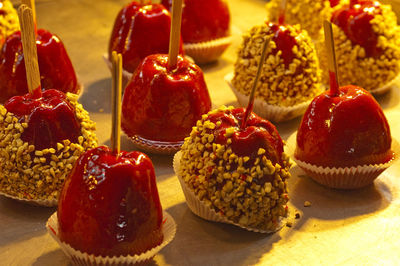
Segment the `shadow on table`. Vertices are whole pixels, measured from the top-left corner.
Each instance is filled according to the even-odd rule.
[[[23,203],[1,196],[0,197],[0,213],[1,224],[6,226],[0,228],[2,232],[2,236],[0,240],[0,246],[4,245],[8,245],[14,242],[18,242],[24,239],[28,239],[45,234],[46,232],[45,225],[47,220],[56,209],[57,208],[50,208],[34,206]]]
[[[105,79],[99,80],[91,84],[86,88],[85,87],[82,94],[79,99],[79,101],[87,111],[92,112],[99,112],[110,113],[111,111],[111,81],[110,77]]]
[[[63,252],[61,248],[60,249],[54,250],[50,252],[44,254],[37,258],[35,262],[32,264],[33,266],[52,265],[73,265],[73,264],[69,259]]]
[[[291,169],[292,176],[289,182],[290,203],[303,213],[299,221],[296,222],[293,229],[300,229],[308,220],[308,218],[316,218],[322,220],[331,221],[346,220],[346,223],[350,223],[353,221],[357,221],[357,217],[381,211],[389,206],[392,196],[389,189],[385,183],[379,182],[363,188],[354,190],[347,190],[331,189],[323,186],[315,182],[310,178],[297,166]],[[309,201],[312,205],[309,207],[304,207],[304,201]],[[338,223],[334,223],[338,226],[343,226]],[[321,231],[320,227],[315,230]]]
[[[387,92],[383,94],[375,96],[375,98],[379,103],[384,110],[386,109],[390,109],[398,105],[400,101],[400,87],[399,87],[396,85]]]
[[[235,265],[249,265],[256,264],[264,254],[273,249],[273,245],[281,240],[279,233],[271,234],[262,234],[247,231],[232,225],[207,221],[193,214],[189,209],[185,202],[172,207],[166,210],[174,217],[177,224],[177,232],[174,240],[166,247],[161,252],[165,259],[166,263],[174,265],[208,265],[212,264]]]

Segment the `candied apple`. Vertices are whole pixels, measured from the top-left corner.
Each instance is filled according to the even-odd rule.
[[[374,94],[383,93],[390,89],[399,76],[400,70],[400,27],[397,23],[397,18],[390,5],[383,4],[378,1],[362,0],[357,1],[352,1],[348,4],[341,6],[334,11],[330,20],[334,24],[333,31],[338,67],[338,74],[340,81],[344,84],[351,84],[361,87]],[[327,69],[327,52],[322,38],[316,43],[322,70]],[[324,71],[323,81],[326,85],[329,81],[328,72]]]
[[[379,57],[382,52],[381,48],[377,47],[378,39],[377,41],[378,35],[372,28],[371,20],[375,18],[376,15],[382,15],[381,4],[377,1],[361,0],[359,1],[351,1],[351,3],[333,12],[331,21],[344,31],[347,37],[352,41],[353,45],[359,45],[365,49],[366,56],[371,57]]]
[[[41,76],[41,84],[43,90],[50,89],[56,89],[65,93],[70,92],[77,94],[80,89],[74,69],[63,44],[58,37],[43,29],[38,29],[36,37],[36,42],[39,68]],[[26,94],[28,91],[24,57],[22,49],[21,34],[19,30],[7,38],[0,53],[0,102],[4,102],[13,96]]]
[[[172,69],[168,66],[168,55],[158,55],[147,56],[140,65],[125,90],[122,103],[122,128],[129,137],[137,136],[146,140],[153,141],[177,143],[182,142],[184,138],[188,136],[192,128],[200,117],[211,109],[211,100],[204,79],[203,74],[200,68],[186,59],[178,56],[176,67]]]
[[[171,22],[171,18],[170,14],[162,4],[142,4],[135,1],[127,5],[121,10],[116,18],[109,43],[109,59],[113,51],[122,54],[124,70],[133,73],[141,61],[148,55],[162,53],[168,53],[169,45]],[[180,52],[183,53],[182,43],[180,47]]]
[[[230,35],[230,15],[227,3],[223,0],[184,0],[184,4],[182,14],[182,38],[184,43],[194,43],[205,42],[216,39],[226,37]],[[171,10],[172,6],[172,0],[163,0],[162,3],[167,9]]]
[[[274,125],[251,112],[245,128],[241,127],[245,112],[243,108],[223,107],[209,112],[199,120],[188,138],[186,138],[178,157],[173,160],[179,165],[175,170],[181,179],[181,184],[187,198],[187,203],[194,213],[206,219],[217,221],[222,219],[200,213],[190,197],[191,192],[195,194],[195,199],[205,205],[208,211],[213,211],[221,217],[224,222],[233,223],[250,230],[269,232],[278,230],[280,226],[280,221],[287,213],[287,180],[290,176],[289,169],[290,164],[288,156],[283,151],[283,141]]]
[[[103,146],[86,151],[78,160],[66,181],[61,193],[58,208],[59,236],[62,241],[69,244],[77,250],[98,256],[123,256],[139,254],[160,244],[163,240],[162,227],[163,216],[157,189],[154,170],[151,160],[144,154],[139,152],[121,152],[117,155],[108,148]]]
[[[33,201],[37,204],[47,206],[56,206],[59,193],[66,176],[72,168],[73,164],[82,152],[97,145],[97,140],[95,134],[95,123],[91,121],[88,114],[77,101],[77,95],[68,93],[67,95],[60,91],[53,89],[40,92],[39,88],[32,93],[21,96],[15,96],[7,101],[5,106],[0,105],[0,120],[3,121],[0,125],[0,162],[0,173],[0,191],[10,196],[22,200]]]
[[[340,88],[340,95],[333,95],[328,91],[316,97],[310,105],[305,114],[300,125],[297,135],[297,145],[294,158],[312,164],[325,167],[349,167],[353,166],[385,163],[393,159],[393,153],[391,149],[391,137],[389,125],[381,108],[374,98],[366,91],[361,88],[349,85]]]

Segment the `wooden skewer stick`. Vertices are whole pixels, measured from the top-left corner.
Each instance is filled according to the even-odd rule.
[[[328,68],[329,72],[330,90],[330,94],[333,96],[338,96],[340,93],[339,87],[339,83],[337,71],[337,67],[335,51],[333,35],[332,26],[331,22],[327,21],[324,21],[325,43],[327,51],[328,57]]]
[[[36,25],[36,15],[35,0],[21,0],[21,4],[23,4],[29,7],[32,11],[33,20],[35,25]]]
[[[177,58],[179,53],[180,39],[181,28],[182,6],[182,0],[173,0],[172,7],[172,18],[170,36],[169,49],[168,64],[171,69],[175,68],[177,63]]]
[[[32,94],[38,87],[41,92],[40,74],[38,64],[37,49],[36,45],[35,30],[32,11],[30,8],[25,5],[21,5],[18,10],[19,17],[21,30],[21,35],[23,47],[23,50],[26,72],[29,92]]]
[[[285,20],[285,15],[287,3],[287,0],[281,0],[279,10],[278,24],[280,25],[284,24]]]
[[[267,38],[264,43],[260,61],[258,67],[256,75],[251,92],[249,98],[249,100],[244,117],[242,121],[241,128],[242,129],[246,128],[247,121],[253,109],[255,95],[255,91],[258,84],[259,80],[266,57],[266,52],[271,38]]]
[[[111,150],[118,155],[120,152],[120,131],[121,119],[121,102],[122,80],[122,58],[121,54],[117,54],[114,50],[112,56],[112,122],[111,145]]]

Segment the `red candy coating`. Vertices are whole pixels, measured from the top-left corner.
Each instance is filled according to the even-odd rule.
[[[329,0],[330,2],[330,6],[333,7],[337,6],[340,2],[340,0]]]
[[[193,43],[204,42],[219,38],[230,36],[230,15],[227,3],[223,0],[184,0],[184,4],[182,12],[182,38],[184,43]],[[172,4],[172,0],[162,0],[162,4],[168,9],[171,10]]]
[[[37,31],[36,43],[37,47],[39,69],[41,76],[41,84],[43,90],[52,89],[56,89],[65,92],[79,93],[79,87],[74,69],[63,44],[58,37],[43,29]],[[4,102],[13,96],[27,94],[28,88],[20,32],[18,31],[8,37],[5,42],[1,50],[0,55],[0,102]]]
[[[171,18],[170,14],[163,5],[159,4],[143,5],[134,1],[123,8],[119,13],[115,21],[109,44],[109,59],[113,51],[115,51],[122,54],[123,62],[123,68],[129,72],[133,73],[141,61],[148,55],[160,53],[168,53],[169,49],[170,30]],[[180,53],[183,53],[182,43],[180,49]]]
[[[173,142],[181,141],[190,134],[192,128],[201,117],[201,115],[208,112],[211,107],[211,100],[204,79],[202,71],[198,66],[179,56],[177,61],[177,65],[175,69],[168,69],[168,55],[152,55],[145,58],[138,68],[125,90],[122,105],[122,128],[128,136],[137,135],[145,139],[154,141]]]
[[[332,15],[331,21],[343,30],[347,37],[351,40],[354,45],[359,45],[365,49],[367,57],[378,57],[383,52],[377,46],[377,41],[378,35],[374,31],[371,24],[371,21],[374,17],[382,12],[378,1],[361,0],[356,4],[351,6],[347,5],[335,11]]]
[[[122,152],[117,155],[108,148],[103,146],[89,150],[81,155],[67,179],[61,192],[58,208],[59,235],[61,240],[69,244],[74,248],[90,254],[108,256],[130,255],[139,254],[160,244],[163,240],[162,227],[162,210],[156,185],[154,169],[151,161],[145,154],[138,152]]]
[[[22,140],[34,145],[37,150],[41,150],[47,148],[55,148],[57,143],[67,139],[74,143],[78,142],[78,138],[81,134],[80,124],[75,115],[75,110],[68,102],[64,93],[57,90],[50,89],[43,92],[41,97],[37,91],[33,94],[26,94],[22,96],[15,96],[8,100],[5,104],[6,109],[17,117],[21,123],[26,122],[28,126],[21,135]]]
[[[267,120],[261,118],[255,114],[251,113],[246,124],[248,125],[242,130],[240,126],[245,113],[245,108],[238,108],[224,112],[218,112],[210,114],[208,120],[216,124],[219,120],[222,123],[213,130],[212,130],[215,137],[215,143],[228,146],[227,142],[226,129],[231,127],[235,128],[230,146],[235,154],[239,156],[246,156],[251,157],[247,164],[252,164],[257,155],[259,148],[266,150],[266,157],[274,164],[278,163],[282,165],[283,142],[275,126]]]
[[[336,96],[332,95],[327,91],[315,98],[310,105],[305,114],[300,125],[297,135],[297,145],[295,153],[295,158],[302,161],[319,166],[330,167],[347,167],[368,164],[374,164],[385,163],[393,158],[393,153],[391,150],[391,137],[389,125],[380,106],[370,94],[361,88],[351,85],[340,88],[340,95]]]
[[[270,31],[275,34],[274,35],[272,39],[276,44],[276,48],[272,51],[273,54],[277,54],[279,50],[280,51],[282,52],[281,57],[283,60],[286,67],[287,68],[292,61],[295,56],[292,49],[297,43],[294,37],[290,35],[290,31],[285,27],[287,26],[271,23],[269,23]]]

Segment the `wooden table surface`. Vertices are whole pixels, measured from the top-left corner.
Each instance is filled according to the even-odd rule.
[[[341,191],[324,188],[303,175],[302,171],[296,166],[291,169],[292,177],[289,182],[290,207],[290,219],[293,223],[293,228],[285,227],[275,234],[269,235],[248,232],[232,226],[205,221],[192,214],[186,205],[179,183],[172,169],[172,156],[150,155],[155,166],[159,191],[163,208],[174,217],[178,227],[175,239],[154,258],[152,265],[247,265],[251,264],[278,265],[400,265],[400,165],[399,161],[380,176],[374,185],[355,191]],[[116,15],[126,0],[57,0],[37,0],[38,26],[58,34],[64,42],[80,79],[85,88],[80,100],[97,124],[98,144],[109,144],[110,126],[110,74],[101,57],[107,48],[109,35]],[[46,232],[45,222],[56,209],[29,206],[0,196],[0,265],[70,265],[69,261],[57,244]],[[233,64],[236,59],[236,51],[241,41],[241,33],[255,24],[261,24],[265,17],[265,0],[229,0],[232,18],[233,44],[218,62],[203,67],[210,94],[214,105],[237,105],[236,99],[222,77],[233,71]],[[400,89],[396,86],[388,93],[378,98],[386,113],[394,138],[400,141]],[[285,140],[296,131],[300,118],[276,126]],[[121,147],[126,150],[136,149],[124,135]],[[300,213],[301,219],[294,220],[295,210]],[[307,208],[302,205],[307,200],[313,204]]]

